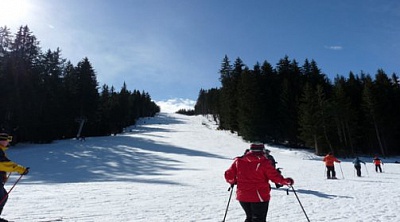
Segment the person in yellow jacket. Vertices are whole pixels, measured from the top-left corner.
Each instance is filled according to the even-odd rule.
[[[29,170],[29,168],[24,167],[8,159],[5,153],[5,152],[8,148],[9,144],[12,140],[12,136],[10,136],[6,133],[0,133],[0,178],[1,182],[0,193],[0,216],[8,198],[8,194],[4,186],[8,178],[7,172],[16,172],[22,175],[24,175],[28,174]],[[7,221],[7,220],[0,218],[0,222],[2,222]]]

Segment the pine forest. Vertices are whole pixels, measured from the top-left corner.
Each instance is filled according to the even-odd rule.
[[[95,71],[88,58],[84,58],[75,65],[61,56],[61,51],[58,47],[55,51],[49,50],[42,52],[39,42],[27,26],[21,26],[15,35],[11,34],[10,29],[6,27],[0,27],[0,111],[0,123],[1,130],[13,135],[13,143],[21,142],[48,143],[56,139],[109,135],[122,132],[124,127],[134,124],[139,117],[152,117],[161,110],[152,100],[147,92],[129,91],[125,82],[119,91],[112,86],[104,85],[99,88]]]
[[[226,55],[222,60],[219,79],[222,84],[221,88],[201,89],[195,107],[195,114],[210,115],[217,121],[220,129],[233,131],[248,141],[258,141],[266,143],[313,149],[317,155],[323,155],[329,152],[333,152],[337,155],[352,156],[359,154],[377,154],[385,156],[400,154],[400,88],[398,76],[394,73],[389,75],[380,69],[372,76],[366,73],[355,74],[350,71],[348,77],[336,75],[332,82],[322,71],[315,61],[306,59],[302,65],[286,56],[279,61],[274,68],[267,60],[261,64],[257,62],[251,69],[239,58],[232,63]]]

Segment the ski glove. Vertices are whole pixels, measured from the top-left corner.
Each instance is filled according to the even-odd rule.
[[[288,177],[289,178],[285,178],[287,185],[293,185],[294,184],[294,180],[292,178]]]
[[[29,173],[29,169],[31,168],[27,167],[23,173],[20,175],[27,175]]]

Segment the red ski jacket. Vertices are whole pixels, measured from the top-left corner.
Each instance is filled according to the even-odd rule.
[[[231,166],[225,173],[225,177],[226,181],[230,184],[237,184],[237,200],[244,202],[265,202],[270,200],[270,189],[269,180],[282,185],[288,185],[290,182],[277,172],[277,171],[272,165],[270,161],[264,156],[263,152],[255,152],[251,151],[242,157],[237,157]]]
[[[374,157],[373,162],[375,165],[379,165],[383,162],[378,158],[375,158]]]
[[[337,158],[332,155],[328,155],[330,154],[326,155],[323,159],[323,162],[324,160],[326,166],[334,166],[334,162],[336,162],[340,163],[341,161],[337,159]]]

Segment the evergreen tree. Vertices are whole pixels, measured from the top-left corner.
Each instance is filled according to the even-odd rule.
[[[383,143],[382,139],[382,135],[380,123],[378,113],[379,115],[378,106],[379,106],[376,95],[371,77],[367,76],[365,80],[365,84],[363,92],[363,106],[368,119],[370,123],[373,127],[375,134],[375,138],[377,139],[377,143],[379,147],[380,151],[382,155],[386,155],[386,150]],[[375,147],[373,143],[370,143],[371,147]]]
[[[124,82],[122,87],[119,93],[118,99],[119,101],[119,121],[121,126],[128,126],[130,123],[131,109],[132,107],[130,103],[130,93],[125,82]]]
[[[78,77],[77,98],[78,98],[77,105],[79,108],[79,116],[76,117],[79,119],[84,119],[88,121],[87,125],[90,129],[94,129],[97,127],[93,123],[95,122],[97,109],[98,109],[98,98],[99,100],[98,85],[95,73],[93,68],[88,58],[85,58],[77,64],[76,71],[77,79]]]
[[[199,95],[194,108],[195,108],[195,114],[199,114],[204,115],[211,114],[215,122],[219,123],[220,115],[220,90],[216,88],[213,88],[209,90],[200,89]]]
[[[376,120],[380,126],[381,134],[382,135],[381,140],[383,146],[387,154],[393,153],[392,150],[397,149],[398,145],[395,131],[397,128],[398,122],[394,121],[395,120],[399,110],[397,109],[395,104],[396,100],[394,83],[391,80],[383,70],[379,69],[375,76],[374,86],[376,101],[376,110],[377,114]]]
[[[61,58],[61,50],[57,49],[54,53],[50,50],[40,57],[39,74],[41,82],[40,87],[38,104],[39,106],[41,123],[44,127],[40,131],[41,135],[39,137],[47,141],[51,141],[55,139],[61,139],[63,136],[62,132],[64,128],[63,115],[67,108],[64,104],[65,100],[64,101],[65,90],[63,82],[63,72],[65,61],[65,59]]]
[[[264,142],[274,143],[279,141],[280,135],[280,131],[279,122],[278,118],[280,110],[280,105],[281,107],[279,96],[276,95],[281,95],[280,80],[275,70],[269,62],[264,61],[261,67],[261,76],[259,82],[261,86],[261,95],[260,104],[262,107],[262,118],[260,119],[260,123],[262,126],[262,130],[264,134]]]
[[[258,96],[260,93],[259,87],[257,85],[257,74],[247,69],[245,69],[240,80],[241,80],[238,86],[238,123],[239,133],[245,140],[252,141],[260,141],[262,136],[260,131],[260,127],[259,122],[261,111],[260,112],[259,100]]]
[[[400,85],[399,78],[394,72],[391,77],[392,87],[392,96],[391,100],[392,112],[387,115],[387,118],[390,120],[391,124],[391,132],[393,140],[391,144],[391,153],[396,155],[400,153],[400,147],[395,144],[400,144],[400,116],[397,114],[400,113]]]
[[[111,128],[111,133],[115,135],[116,134],[121,132],[121,126],[119,112],[120,106],[119,101],[120,103],[118,94],[115,90],[114,87],[111,87],[110,104],[111,102],[111,118],[110,122]]]
[[[330,151],[334,152],[335,150],[333,146],[330,138],[332,134],[330,131],[332,121],[331,118],[331,113],[332,113],[330,109],[331,108],[329,100],[327,99],[324,91],[322,86],[317,84],[316,89],[316,95],[320,120],[322,132],[324,140],[324,144],[328,146]]]
[[[69,61],[67,61],[64,68],[63,73],[64,78],[63,80],[65,92],[64,93],[64,100],[65,102],[64,107],[67,107],[63,113],[64,117],[64,136],[67,138],[75,137],[77,132],[79,122],[78,118],[80,117],[80,107],[78,101],[79,101],[78,90],[79,85],[78,83],[79,79],[77,74],[76,67]]]
[[[354,138],[356,134],[358,129],[356,123],[359,121],[356,121],[357,116],[355,112],[351,106],[351,101],[345,90],[346,80],[342,77],[336,77],[335,82],[332,99],[332,103],[334,108],[335,108],[333,114],[335,122],[337,133],[337,146],[346,148],[350,149],[352,155],[355,155]]]
[[[96,122],[99,127],[97,132],[101,135],[110,135],[111,133],[111,129],[110,131],[111,125],[111,111],[112,107],[111,100],[111,95],[110,90],[108,85],[104,84],[101,88],[99,99],[99,108],[98,112],[99,112],[98,118]]]
[[[315,89],[311,85],[307,83],[305,86],[302,97],[300,101],[299,108],[299,113],[300,138],[304,141],[306,146],[313,147],[315,148],[315,153],[318,155],[322,155],[325,150],[320,150],[323,149],[319,146],[319,142],[322,138],[321,131],[321,113],[318,106],[318,101],[315,93]]]
[[[12,76],[7,73],[12,69],[8,68],[10,52],[10,47],[12,42],[11,33],[8,27],[6,26],[0,28],[0,87],[2,91],[0,94],[0,101],[11,101],[9,97],[11,96],[12,87],[8,87],[12,80],[11,77]],[[5,130],[8,121],[11,114],[10,112],[9,106],[0,106],[0,116],[1,130]]]
[[[6,26],[2,27],[0,27],[0,59],[5,57],[7,53],[9,53],[11,45],[12,45],[12,37],[10,29]]]
[[[4,76],[7,81],[4,90],[8,96],[5,101],[8,106],[6,111],[6,117],[3,123],[6,131],[10,132],[14,135],[18,135],[17,137],[22,140],[26,139],[37,140],[41,129],[40,106],[39,102],[41,98],[39,92],[41,89],[38,62],[39,64],[39,56],[41,52],[39,47],[39,43],[27,26],[23,27],[21,26],[15,36],[15,38],[10,47],[10,52],[4,65]]]
[[[232,129],[232,119],[231,115],[235,110],[235,106],[234,108],[236,98],[231,98],[236,95],[235,90],[236,92],[236,87],[233,74],[233,69],[227,56],[225,56],[222,63],[220,71],[220,80],[222,85],[220,97],[221,104],[220,123],[220,128],[225,129]]]
[[[291,63],[286,55],[285,58],[280,60],[277,66],[277,73],[281,83],[280,98],[279,114],[278,118],[279,120],[278,127],[280,134],[280,141],[284,143],[289,143],[292,145],[298,145],[298,112],[299,95],[301,95],[302,82],[301,73],[296,61],[294,59]]]

